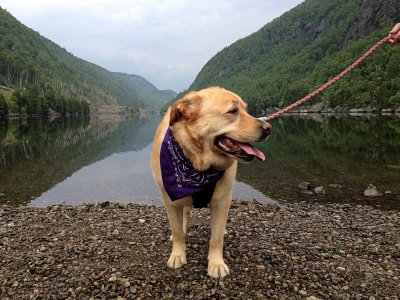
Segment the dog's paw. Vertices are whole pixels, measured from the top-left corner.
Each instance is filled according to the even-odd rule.
[[[175,269],[182,267],[183,265],[187,263],[186,259],[186,255],[185,254],[181,255],[177,255],[173,253],[172,253],[167,263],[168,267]]]
[[[230,272],[228,267],[224,262],[223,260],[216,260],[214,261],[209,261],[208,266],[208,275],[213,278],[222,278],[229,274]]]

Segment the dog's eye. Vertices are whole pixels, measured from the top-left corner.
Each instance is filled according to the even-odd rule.
[[[239,111],[238,108],[237,109],[236,107],[231,109],[226,113],[231,114],[238,114]]]

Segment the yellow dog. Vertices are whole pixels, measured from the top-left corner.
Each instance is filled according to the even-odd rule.
[[[215,278],[221,278],[229,274],[229,269],[223,258],[223,241],[228,212],[232,198],[232,189],[237,167],[237,161],[250,161],[255,157],[261,160],[265,159],[264,154],[248,143],[253,142],[264,141],[271,132],[271,125],[249,115],[247,111],[247,104],[236,94],[220,87],[212,87],[196,92],[190,92],[170,107],[160,124],[155,135],[152,154],[152,169],[153,175],[161,191],[163,202],[166,208],[172,233],[172,252],[168,261],[168,266],[176,269],[186,263],[186,246],[185,239],[188,221],[192,206],[199,207],[208,205],[211,212],[211,236],[209,245],[208,264],[208,275]]]

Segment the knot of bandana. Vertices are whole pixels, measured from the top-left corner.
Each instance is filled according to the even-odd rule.
[[[168,129],[161,146],[160,159],[162,178],[165,189],[172,201],[183,198],[192,194],[194,207],[206,207],[210,201],[214,191],[217,182],[223,175],[225,171],[217,171],[211,168],[205,171],[199,171],[195,169],[190,161],[185,156],[181,148],[175,138],[171,129],[169,127]]]

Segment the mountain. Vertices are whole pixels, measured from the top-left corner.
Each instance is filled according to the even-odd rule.
[[[72,108],[73,101],[77,99],[83,103],[88,103],[92,105],[119,105],[126,106],[137,112],[139,108],[155,108],[157,103],[169,95],[173,96],[173,92],[153,92],[157,99],[150,99],[151,93],[147,86],[152,85],[143,78],[143,87],[138,82],[131,86],[130,81],[103,68],[75,56],[21,23],[5,10],[0,7],[0,85],[19,89],[28,88],[25,97],[25,101],[37,98],[37,102],[27,106],[26,111],[37,113],[49,107],[56,110],[60,107]],[[15,103],[13,110],[21,109]],[[136,81],[132,80],[132,84]]]
[[[147,105],[149,109],[158,110],[170,100],[176,97],[177,93],[171,90],[159,90],[151,83],[144,78],[138,75],[121,73],[117,72],[112,74],[128,88],[132,88],[136,93],[141,101]]]
[[[266,25],[256,32],[236,42],[222,50],[209,60],[199,73],[189,89],[196,90],[213,85],[217,85],[233,90],[249,103],[250,110],[257,115],[264,109],[271,106],[284,107],[314,90],[342,71],[379,40],[385,36],[400,18],[400,0],[335,0],[329,1],[307,0]],[[400,62],[400,46],[384,45],[360,66],[314,101],[323,101],[327,106],[362,107],[370,107],[383,108],[400,106]]]

